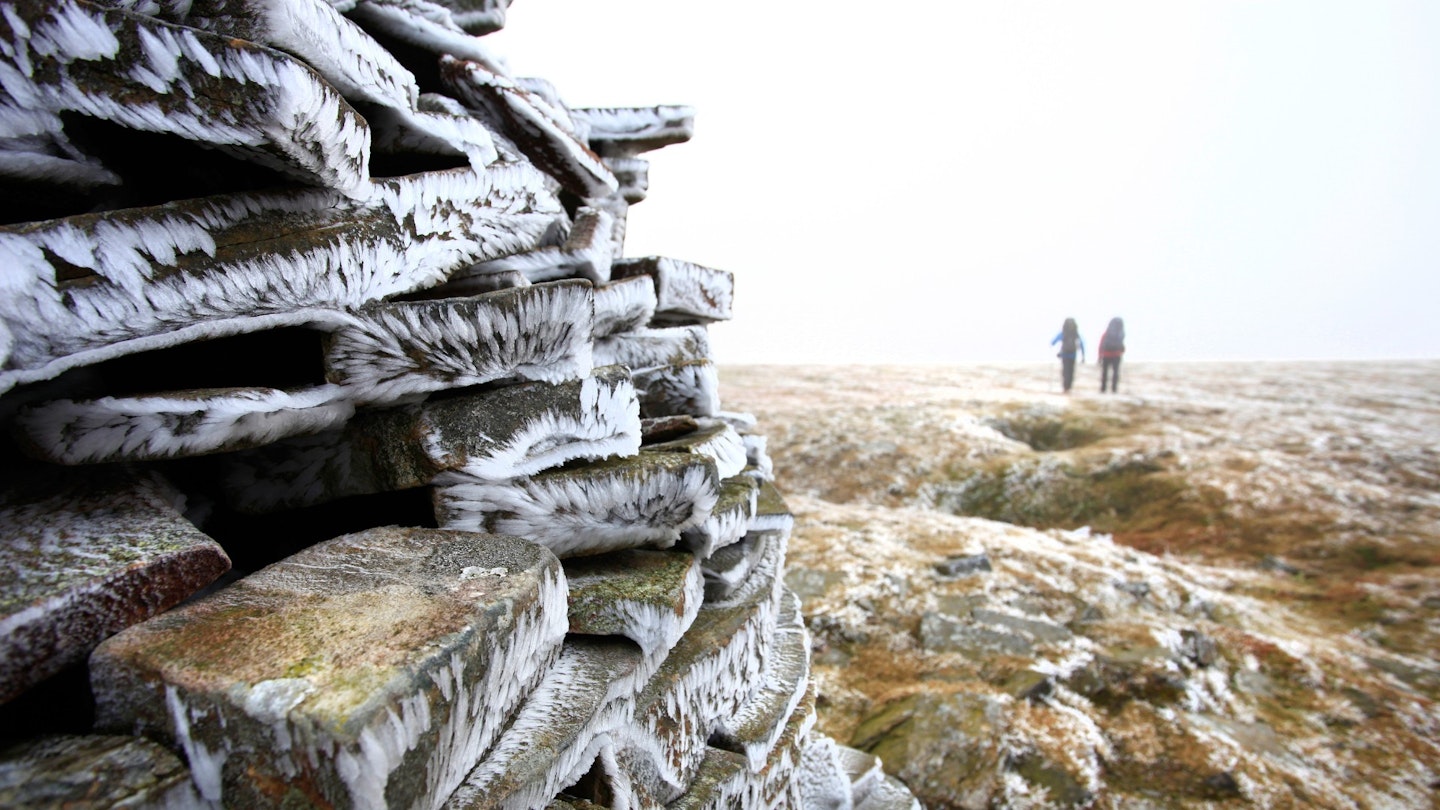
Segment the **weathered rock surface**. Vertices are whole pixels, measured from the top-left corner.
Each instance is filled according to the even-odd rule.
[[[159,744],[136,736],[58,736],[45,737],[0,750],[0,806],[13,808],[144,807],[179,808],[203,806],[189,772],[179,757]]]
[[[734,287],[733,274],[692,263],[661,257],[619,260],[612,267],[612,276],[618,279],[644,274],[655,280],[657,296],[656,322],[671,324],[702,324],[730,319]]]
[[[180,495],[155,476],[114,469],[59,474],[29,468],[9,471],[25,478],[0,497],[0,569],[7,573],[0,581],[0,704],[66,667],[84,660],[98,643],[115,632],[176,605],[223,574],[231,565],[222,548],[184,519],[172,504]]]
[[[503,481],[560,466],[578,459],[596,460],[613,455],[635,455],[641,443],[638,407],[629,375],[623,369],[601,368],[585,379],[554,384],[531,382],[398,408],[363,411],[341,429],[276,443],[251,451],[232,454],[222,461],[229,502],[243,511],[264,511],[305,506],[349,496],[426,486],[443,477]]]
[[[204,799],[242,806],[259,806],[312,796],[342,806],[383,807],[393,803],[432,805],[450,794],[494,745],[504,727],[549,671],[565,632],[564,583],[558,560],[542,548],[517,538],[416,529],[384,528],[330,540],[258,572],[209,597],[129,629],[98,648],[91,663],[98,727],[115,731],[143,730],[184,750]]]

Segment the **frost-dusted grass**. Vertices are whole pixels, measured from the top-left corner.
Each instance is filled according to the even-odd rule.
[[[1060,395],[1051,367],[899,368],[752,367],[721,370],[725,408],[756,413],[796,522],[788,563],[818,589],[805,597],[820,688],[820,728],[843,742],[921,696],[970,695],[996,701],[1001,742],[966,761],[991,806],[1033,806],[1037,791],[1091,790],[1097,806],[1428,806],[1440,777],[1440,483],[1440,361],[1384,364],[1130,364],[1122,396]],[[932,652],[921,645],[920,617],[935,611],[974,628],[981,609],[1070,629],[1071,640],[1036,644],[1030,654]],[[950,555],[984,552],[995,569],[979,577],[937,578],[932,565]],[[946,806],[943,775],[911,762],[910,784],[929,806]],[[1032,701],[1010,691],[1039,667],[1056,685],[1050,697]],[[1203,666],[1178,647],[1189,632],[1213,640],[1215,659]],[[1119,586],[1150,588],[1137,598]]]

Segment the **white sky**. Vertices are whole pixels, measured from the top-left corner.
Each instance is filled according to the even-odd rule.
[[[1091,349],[1111,316],[1125,317],[1130,359],[1440,358],[1440,1],[1124,2],[783,0],[754,6],[708,0],[515,0],[506,29],[486,41],[518,74],[549,78],[570,106],[694,105],[698,111],[693,141],[651,153],[650,197],[631,210],[626,254],[665,255],[731,271],[736,275],[735,320],[710,328],[719,362],[948,362],[1046,360],[1063,318],[1075,316]]]

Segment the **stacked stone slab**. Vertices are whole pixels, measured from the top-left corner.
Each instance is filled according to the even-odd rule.
[[[731,317],[732,275],[674,258],[624,256],[625,217],[649,186],[644,153],[691,137],[690,108],[569,109],[546,81],[513,76],[480,38],[504,25],[506,3],[487,0],[0,1],[0,274],[0,415],[6,431],[0,541],[0,805],[53,806],[83,800],[138,807],[910,807],[914,801],[870,760],[817,733],[807,630],[782,576],[791,523],[752,417],[722,411],[707,326]],[[88,705],[71,719],[46,720],[50,705]]]

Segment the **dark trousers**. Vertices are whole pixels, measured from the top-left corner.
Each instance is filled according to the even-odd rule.
[[[1064,392],[1069,392],[1073,383],[1076,362],[1074,356],[1066,357],[1062,356],[1062,383]]]
[[[1103,394],[1107,389],[1107,379],[1109,382],[1109,390],[1112,392],[1118,392],[1118,386],[1120,378],[1120,369],[1121,357],[1107,357],[1101,359],[1102,376],[1101,391]]]

